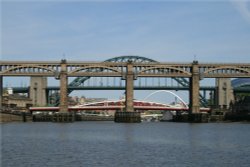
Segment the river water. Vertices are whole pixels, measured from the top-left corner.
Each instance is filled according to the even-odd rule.
[[[127,124],[108,122],[86,122],[64,123],[31,123],[11,123],[1,124],[1,166],[4,167],[100,167],[161,167],[165,166],[176,167],[198,167],[202,166],[215,167],[248,167],[250,164],[250,124],[242,123],[215,123],[199,124],[179,123],[159,122]]]

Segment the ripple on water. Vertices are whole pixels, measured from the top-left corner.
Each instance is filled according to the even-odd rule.
[[[131,166],[191,166],[226,166],[224,167],[233,166],[248,166],[248,161],[250,157],[250,146],[249,142],[250,136],[250,124],[233,123],[217,124],[197,124],[175,123],[152,123],[130,124],[118,124],[111,122],[78,122],[67,124],[43,123],[16,123],[2,124],[2,167],[11,167],[16,166],[20,167],[37,166],[62,167],[97,166],[95,167],[104,166],[124,167]]]

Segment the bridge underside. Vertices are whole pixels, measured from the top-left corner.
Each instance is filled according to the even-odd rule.
[[[71,90],[68,93],[68,77],[77,77],[74,81],[69,84],[69,87],[78,87],[82,85],[91,77],[119,77],[126,80],[126,110],[132,112],[134,111],[133,100],[134,80],[141,78],[172,78],[178,82],[182,87],[189,87],[190,101],[190,113],[199,113],[200,107],[200,89],[199,81],[204,78],[249,78],[250,74],[250,64],[243,63],[239,64],[230,63],[226,64],[200,64],[196,61],[189,63],[160,63],[153,60],[137,56],[123,56],[107,60],[104,62],[67,62],[63,60],[60,62],[5,62],[1,61],[0,68],[0,76],[1,88],[0,93],[3,94],[2,85],[2,76],[29,76],[54,77],[60,80],[60,96],[54,93],[58,105],[60,101],[60,112],[68,112],[68,101],[67,97]]]
[[[162,87],[158,86],[154,88],[155,87],[144,87],[144,88],[140,86],[139,87],[134,85],[134,89],[137,90],[161,90],[159,89],[168,90],[183,90],[187,88],[189,91],[190,85],[190,83],[188,79],[181,77],[170,77],[178,83],[178,88],[173,87]],[[116,57],[103,61],[106,62],[125,63],[129,62],[134,63],[140,63],[159,64],[159,62],[155,60],[144,57],[138,56],[119,56],[121,57]],[[91,77],[89,76],[85,76],[87,77],[78,77],[71,82],[68,86],[70,88],[70,87],[74,87],[74,89],[69,89],[68,90],[68,94],[69,94],[74,90],[84,90],[86,86],[84,85]],[[102,88],[102,86],[98,87],[100,88],[89,87],[85,89],[92,90],[123,90],[123,88],[121,87],[110,87]],[[204,97],[205,92],[204,94],[199,94],[199,105],[206,107],[208,106],[208,100],[207,102],[205,95]],[[59,101],[60,97],[59,98],[58,94],[54,94],[55,97],[51,97],[56,100],[54,105],[57,106],[59,105]],[[102,71],[101,69],[88,69],[87,72]],[[126,86],[124,86],[124,89],[126,89]],[[135,80],[136,76],[134,76]]]

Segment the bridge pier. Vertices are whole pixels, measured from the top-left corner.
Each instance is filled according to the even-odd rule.
[[[192,65],[192,77],[190,79],[190,94],[189,92],[190,96],[190,112],[189,110],[190,114],[192,114],[199,113],[200,112],[199,95],[199,90],[200,86],[199,83],[200,77],[199,73],[198,62],[196,61],[194,61]]]
[[[192,77],[190,79],[190,93],[189,91],[190,99],[189,116],[189,122],[204,122],[203,119],[203,117],[200,112],[200,108],[199,91],[200,86],[199,82],[200,78],[199,71],[198,61],[194,61],[192,65],[191,71],[192,73]]]
[[[128,61],[127,65],[126,78],[126,92],[125,107],[126,111],[124,112],[116,112],[115,115],[115,120],[113,121],[117,122],[132,123],[136,123],[141,122],[141,120],[140,113],[134,111],[134,101],[133,103],[134,95],[134,78],[133,65],[131,61]]]
[[[30,79],[30,83],[29,96],[32,100],[32,104],[35,106],[46,106],[47,102],[46,93],[47,82],[47,78],[45,77],[36,76],[32,76]]]
[[[216,81],[216,86],[217,90],[216,97],[217,95],[216,99],[216,103],[219,108],[224,109],[228,109],[230,104],[230,102],[234,100],[233,90],[231,84],[231,80],[228,78],[217,78]]]
[[[4,77],[0,76],[0,109],[2,109],[3,97],[3,78]]]
[[[68,112],[68,97],[67,90],[68,82],[67,71],[67,67],[66,60],[62,60],[61,63],[60,81],[60,104],[59,108],[60,106],[59,112]]]
[[[67,69],[67,65],[66,60],[62,60],[61,63],[60,81],[60,98],[59,113],[54,113],[53,118],[53,122],[73,122],[75,119],[74,114],[68,112],[68,82]]]
[[[134,78],[133,67],[132,62],[128,62],[127,66],[126,83],[126,102],[125,100],[126,107],[126,111],[129,112],[133,112],[134,110],[133,100],[134,96]]]

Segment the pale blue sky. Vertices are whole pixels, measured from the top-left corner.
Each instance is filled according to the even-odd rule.
[[[203,2],[195,1],[188,2],[182,1],[177,2],[171,1],[139,1],[135,2],[127,1],[120,2],[110,1],[106,2],[68,1],[37,1],[33,0],[27,1],[4,0],[1,3],[1,47],[1,55],[3,60],[60,60],[65,53],[67,59],[72,60],[87,60],[102,61],[116,56],[127,55],[138,55],[155,59],[159,61],[192,61],[195,54],[198,60],[208,62],[226,61],[229,62],[244,62],[250,60],[250,2],[230,1]]]
[[[115,0],[111,1],[105,0],[86,1],[82,0],[73,1],[67,0],[31,0],[27,1],[23,0],[1,0],[1,60],[59,60],[65,58],[69,60],[92,61],[103,61],[110,58],[123,55],[137,55],[153,59],[164,62],[192,62],[196,54],[196,59],[202,62],[250,62],[250,1],[208,1],[204,2],[196,1],[146,1],[141,0],[137,1]],[[5,83],[12,81],[5,78]]]

